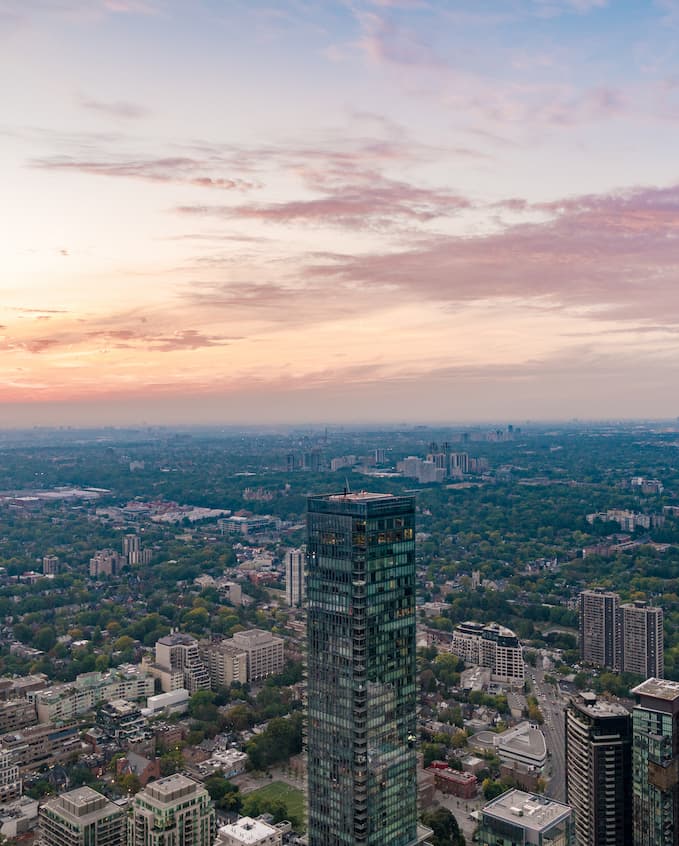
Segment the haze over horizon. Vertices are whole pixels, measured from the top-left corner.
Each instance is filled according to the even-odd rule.
[[[0,267],[0,426],[153,423],[258,423],[676,418],[679,377],[679,172],[679,1],[641,3],[607,0],[340,0],[328,3],[182,0],[0,0],[0,61],[7,88],[0,128],[4,206]]]

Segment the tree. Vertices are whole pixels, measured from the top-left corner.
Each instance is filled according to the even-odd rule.
[[[434,810],[426,812],[422,815],[422,822],[433,830],[432,842],[433,846],[465,846],[465,838],[461,832],[455,816],[447,808],[439,807]]]

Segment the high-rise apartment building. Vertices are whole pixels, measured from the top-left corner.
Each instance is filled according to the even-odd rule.
[[[233,634],[231,641],[234,647],[245,653],[247,664],[247,681],[251,682],[263,679],[281,672],[284,666],[284,640],[266,631],[258,629],[252,629]]]
[[[109,801],[106,797],[89,787],[83,786],[47,801],[40,810],[40,830],[39,841],[44,846],[127,846],[127,821],[125,809]]]
[[[493,680],[514,685],[523,685],[525,680],[525,671],[522,647],[519,640],[513,631],[496,623],[485,624],[473,622],[463,622],[454,629],[450,650],[468,663],[490,668],[492,673]]]
[[[200,647],[201,658],[208,671],[212,689],[217,690],[224,687],[229,687],[235,683],[244,684],[248,681],[247,670],[247,653],[241,648],[234,645],[231,639],[214,642],[201,642]]]
[[[173,633],[159,639],[156,643],[155,650],[155,663],[148,666],[148,671],[160,679],[163,692],[170,692],[177,689],[184,688],[193,694],[198,689],[210,689],[210,679],[208,671],[201,659],[198,642],[189,635],[178,633]]]
[[[632,799],[631,754],[632,727],[631,714],[622,706],[614,702],[598,701],[594,693],[582,693],[580,697],[570,703],[565,712],[565,745],[566,801],[573,808],[575,819],[576,842],[585,846],[627,846],[631,843],[632,827]]]
[[[53,555],[45,555],[42,560],[43,574],[46,575],[57,575],[59,571],[59,560],[57,556]]]
[[[313,496],[308,499],[307,587],[308,631],[308,736],[309,846],[407,846],[417,843],[416,761],[413,743],[416,733],[415,597],[415,501],[413,497],[349,492],[338,495]]]
[[[664,674],[663,622],[663,612],[661,608],[649,606],[643,602],[621,604],[618,594],[598,589],[582,591],[579,595],[580,653],[582,660],[594,665],[637,674],[646,677],[662,678]]]
[[[633,741],[632,764],[633,790],[633,846],[677,846],[679,842],[679,682],[650,678],[632,690],[638,702],[633,711]]]
[[[301,607],[305,597],[305,564],[306,552],[302,549],[291,549],[286,551],[285,558],[285,575],[286,597],[287,604],[292,607]]]
[[[642,602],[621,605],[619,611],[619,659],[616,666],[621,671],[635,673],[647,677],[664,678],[663,612],[661,608],[649,606]]]
[[[130,829],[129,846],[212,846],[215,835],[215,811],[207,791],[200,784],[181,774],[175,774],[150,783],[135,795]]]
[[[596,666],[613,668],[617,666],[618,654],[618,618],[619,598],[617,594],[599,589],[583,590],[579,595],[579,613],[580,651],[581,659]]]

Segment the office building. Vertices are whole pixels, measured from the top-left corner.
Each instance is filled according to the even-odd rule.
[[[619,635],[620,653],[617,667],[620,671],[635,673],[646,678],[664,678],[663,612],[660,607],[651,607],[641,601],[621,605],[619,611]]]
[[[632,794],[631,763],[632,722],[630,713],[621,705],[606,701],[598,701],[594,693],[583,693],[569,704],[565,712],[565,745],[566,801],[574,809],[576,842],[585,846],[626,846],[632,842]]]
[[[583,661],[596,666],[613,668],[617,666],[618,658],[618,618],[619,598],[617,594],[599,589],[583,590],[579,595],[580,656]]]
[[[313,496],[308,499],[307,585],[308,637],[308,726],[309,844],[315,846],[407,846],[418,842],[416,794],[416,754],[413,742],[416,735],[415,601],[415,497],[346,492],[339,495]]]
[[[531,794],[518,790],[508,790],[482,809],[478,838],[481,846],[547,846],[575,846],[573,815],[570,807],[541,795]]]
[[[677,846],[679,842],[679,682],[650,678],[632,690],[638,702],[633,710],[632,776],[633,780],[633,846]]]
[[[270,632],[257,629],[251,629],[234,634],[231,640],[233,646],[246,654],[247,668],[247,682],[257,681],[282,672],[284,665],[284,639],[274,636]]]
[[[22,774],[77,758],[82,749],[78,728],[75,724],[56,726],[52,724],[41,724],[0,736],[0,753],[9,752]]]
[[[208,793],[201,785],[184,775],[175,774],[150,783],[134,797],[132,817],[130,824],[129,846],[213,846],[215,831],[215,812]]]
[[[42,846],[127,846],[127,823],[125,809],[109,801],[106,797],[89,787],[83,786],[47,801],[39,811],[39,839]]]
[[[306,552],[302,549],[291,549],[286,551],[285,558],[285,572],[286,600],[288,605],[292,607],[301,607],[305,597],[305,562]]]

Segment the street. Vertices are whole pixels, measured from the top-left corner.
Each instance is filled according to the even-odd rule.
[[[545,774],[549,779],[546,794],[559,801],[565,802],[565,753],[564,702],[555,686],[544,682],[544,671],[540,668],[530,668],[529,676],[533,687],[533,692],[544,717],[544,723],[542,727],[545,737],[549,756]]]

